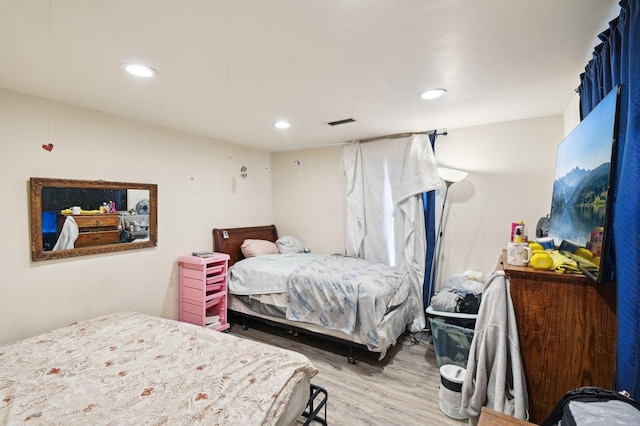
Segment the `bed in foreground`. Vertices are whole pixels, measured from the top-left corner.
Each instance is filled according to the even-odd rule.
[[[177,424],[290,425],[296,422],[309,402],[311,377],[318,372],[304,355],[185,323],[131,312],[122,312],[81,322],[0,347],[0,424],[22,424],[32,422],[46,424]]]
[[[420,312],[416,300],[410,296],[410,279],[406,272],[383,264],[368,262],[357,258],[338,255],[321,255],[301,253],[271,254],[260,255],[246,259],[240,247],[246,240],[275,242],[279,239],[274,225],[256,227],[213,229],[214,251],[229,254],[229,311],[295,330],[307,332],[347,344],[349,348],[349,362],[355,362],[352,353],[353,346],[358,346],[379,354],[380,360],[384,357],[388,348],[396,343],[397,339]]]

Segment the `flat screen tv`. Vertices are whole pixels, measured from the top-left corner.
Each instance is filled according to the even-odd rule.
[[[549,234],[557,247],[569,243],[569,246],[581,246],[590,249],[595,257],[599,257],[599,272],[589,272],[582,268],[582,272],[590,278],[598,282],[609,282],[614,280],[614,263],[611,220],[613,197],[612,189],[615,181],[615,160],[617,151],[619,86],[617,86],[601,101],[558,146],[551,209]]]

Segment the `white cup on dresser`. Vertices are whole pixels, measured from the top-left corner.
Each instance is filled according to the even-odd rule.
[[[514,266],[526,266],[528,263],[532,254],[532,250],[528,246],[528,242],[508,242],[507,251],[507,263]]]

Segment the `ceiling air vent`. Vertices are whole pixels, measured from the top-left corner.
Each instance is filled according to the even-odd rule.
[[[326,123],[331,126],[335,126],[349,123],[354,122],[355,122],[355,120],[351,118],[346,118],[348,119],[344,119],[330,122]]]

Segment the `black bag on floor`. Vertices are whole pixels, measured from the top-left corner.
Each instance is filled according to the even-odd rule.
[[[596,387],[581,387],[568,392],[556,405],[550,415],[539,426],[554,426],[558,425],[565,426],[591,426],[602,425],[613,426],[640,425],[640,403],[621,393]]]

